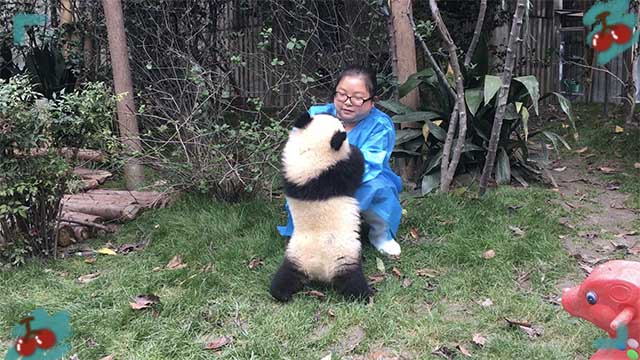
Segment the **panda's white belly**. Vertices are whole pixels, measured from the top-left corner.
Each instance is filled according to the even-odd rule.
[[[359,260],[361,244],[359,238],[359,207],[356,199],[351,197],[338,197],[321,201],[303,201],[290,198],[287,199],[294,223],[294,231],[287,247],[287,256],[296,262],[310,279],[328,282],[333,278],[337,270],[344,264],[356,264]]]

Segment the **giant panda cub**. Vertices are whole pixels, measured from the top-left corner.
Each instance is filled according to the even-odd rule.
[[[362,271],[361,252],[361,243],[359,238],[360,210],[354,195],[363,178],[364,166],[363,156],[358,148],[348,143],[345,130],[339,119],[327,114],[319,114],[312,117],[305,111],[297,120],[285,146],[282,158],[285,193],[293,221],[294,231],[287,245],[283,262],[273,278],[270,291],[273,297],[281,301],[287,301],[309,281],[318,281],[333,285],[336,290],[347,297],[363,299],[373,295]]]

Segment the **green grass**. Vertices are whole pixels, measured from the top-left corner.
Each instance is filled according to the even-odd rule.
[[[116,244],[129,243],[148,238],[152,241],[145,250],[124,256],[100,256],[95,264],[87,264],[79,257],[42,263],[32,262],[21,268],[0,273],[0,346],[8,346],[10,328],[29,312],[42,305],[50,313],[66,309],[71,313],[73,333],[72,348],[83,359],[96,359],[112,353],[118,359],[202,359],[212,357],[211,351],[202,349],[202,337],[234,336],[234,342],[217,357],[235,359],[261,358],[320,359],[337,346],[356,327],[363,328],[365,336],[352,353],[363,354],[379,346],[425,358],[434,358],[430,351],[442,345],[454,350],[457,343],[465,343],[477,359],[572,359],[576,354],[589,355],[591,341],[601,334],[593,327],[570,317],[557,306],[543,300],[543,296],[557,297],[556,282],[574,268],[558,242],[560,210],[547,204],[553,194],[540,189],[521,190],[502,188],[481,201],[463,196],[435,196],[414,200],[405,207],[408,211],[401,230],[403,254],[399,260],[383,258],[388,275],[377,287],[378,291],[371,305],[347,302],[331,289],[322,289],[328,296],[323,300],[298,294],[290,304],[278,304],[268,294],[270,279],[282,259],[284,244],[273,227],[284,219],[281,204],[261,202],[226,205],[190,196],[170,208],[147,213],[138,220],[129,224],[111,240]],[[157,318],[151,310],[133,311],[128,304],[132,296],[153,292],[162,299]],[[531,341],[522,330],[507,327],[504,317],[529,321],[544,328],[544,335]],[[153,272],[153,268],[165,265],[175,254],[181,254],[188,268]],[[366,275],[376,274],[376,251],[367,244],[364,249]],[[519,289],[516,280],[518,271],[531,271],[528,290]],[[75,278],[96,271],[103,275],[89,284],[76,284]],[[407,288],[389,272],[394,266],[414,282]],[[436,268],[440,275],[431,279],[416,276],[416,269]],[[482,333],[488,340],[484,349],[470,345],[474,333]],[[265,265],[252,270],[247,265],[254,256],[263,259]],[[525,237],[514,237],[508,225],[517,226],[526,232]],[[407,233],[413,226],[423,238],[417,242]],[[496,252],[495,258],[486,261],[481,255],[490,248]],[[208,263],[215,265],[211,273],[198,272]],[[488,297],[495,303],[487,308],[478,304]],[[104,239],[90,244],[97,249]],[[515,212],[509,206],[519,207]]]

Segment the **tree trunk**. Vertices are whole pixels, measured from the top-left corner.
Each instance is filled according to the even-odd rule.
[[[627,97],[629,101],[629,105],[628,112],[625,119],[625,127],[629,127],[633,126],[634,115],[636,103],[636,93],[638,89],[637,79],[638,73],[638,54],[640,50],[637,43],[631,47],[630,52],[630,60],[631,70],[629,73],[627,89]],[[640,6],[636,5],[633,7],[631,12],[638,16],[640,11]],[[636,23],[636,31],[639,29]]]
[[[412,12],[411,4],[411,0],[391,0],[390,5],[392,24],[392,32],[390,36],[393,40],[393,45],[395,45],[395,64],[396,76],[399,84],[405,83],[409,76],[417,72],[415,41],[414,32],[409,20]],[[405,181],[409,181],[416,178],[416,172],[419,167],[418,163],[418,159],[407,158],[402,162],[400,174]],[[418,87],[398,101],[414,110],[419,107],[420,100]],[[419,128],[420,126],[416,123],[401,124],[401,128]]]
[[[513,17],[511,30],[508,44],[503,73],[501,77],[502,85],[499,91],[498,96],[497,108],[493,123],[487,156],[480,179],[479,190],[479,194],[482,195],[486,192],[488,181],[492,174],[499,140],[500,132],[506,110],[506,106],[513,70],[515,55],[515,49],[516,41],[519,37],[522,24],[525,7],[525,0],[518,0],[516,10]]]
[[[133,99],[133,91],[124,24],[121,0],[102,0],[106,21],[113,74],[115,93],[123,96],[117,104],[118,122],[121,140],[127,149],[132,152],[140,152],[142,149],[139,137],[138,125],[135,113],[136,109]],[[143,167],[132,153],[124,168],[127,189],[135,189],[140,187],[144,180]]]

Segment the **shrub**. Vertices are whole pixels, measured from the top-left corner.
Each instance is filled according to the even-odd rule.
[[[22,263],[27,255],[49,256],[55,253],[57,219],[60,211],[60,202],[72,177],[73,161],[69,162],[62,157],[58,149],[65,146],[83,147],[88,143],[99,145],[114,143],[110,132],[114,101],[102,84],[89,84],[82,90],[48,101],[35,91],[26,76],[16,76],[5,82],[0,82],[0,243],[3,258],[8,259],[14,264]]]

